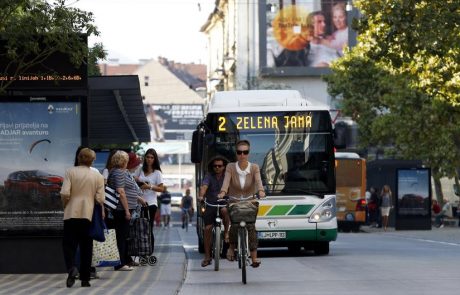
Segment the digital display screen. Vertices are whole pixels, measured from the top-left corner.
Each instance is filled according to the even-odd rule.
[[[215,117],[217,121],[214,125],[217,129],[216,132],[236,132],[240,131],[251,132],[290,132],[294,131],[303,132],[310,132],[327,131],[331,124],[327,122],[330,117],[327,111],[310,111],[308,112],[280,112],[258,113],[237,113],[219,114]]]

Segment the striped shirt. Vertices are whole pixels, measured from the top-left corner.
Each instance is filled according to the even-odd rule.
[[[118,169],[120,168],[116,168],[111,170],[108,179],[108,186],[115,189],[124,188],[128,203],[128,209],[135,209],[137,205],[137,197],[143,195],[141,190],[128,170]],[[124,210],[122,206],[121,202],[117,205],[117,210]]]

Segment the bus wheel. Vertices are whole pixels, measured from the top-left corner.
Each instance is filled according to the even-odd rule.
[[[329,254],[329,242],[318,242],[314,247],[314,251],[315,255],[325,255]]]
[[[299,255],[301,250],[301,246],[299,245],[289,245],[288,248],[289,253],[292,255]]]

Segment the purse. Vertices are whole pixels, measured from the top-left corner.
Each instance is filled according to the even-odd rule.
[[[104,207],[108,210],[115,210],[120,200],[119,199],[119,195],[116,191],[116,190],[109,187],[110,186],[105,186],[105,194]]]
[[[104,231],[106,228],[104,221],[102,217],[102,206],[97,203],[95,203],[93,211],[93,213],[91,225],[89,231],[89,235],[92,239],[100,242],[104,242],[105,240],[105,236]]]

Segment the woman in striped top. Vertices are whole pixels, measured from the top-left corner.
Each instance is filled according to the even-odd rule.
[[[132,212],[136,207],[138,203],[145,205],[145,202],[142,197],[142,192],[127,169],[129,157],[127,153],[123,151],[117,151],[112,157],[112,169],[110,172],[108,179],[108,186],[116,190],[120,196],[120,201],[117,208],[113,211],[114,219],[114,224],[116,233],[117,245],[120,257],[120,265],[115,266],[115,270],[129,271],[133,269],[134,262],[127,252],[128,249],[127,240],[129,236],[129,224]]]

